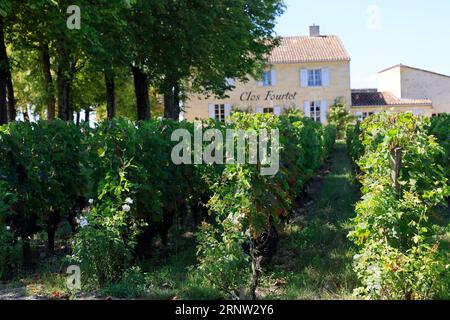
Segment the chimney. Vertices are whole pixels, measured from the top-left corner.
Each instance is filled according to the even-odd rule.
[[[316,26],[315,24],[309,27],[310,33],[310,37],[319,37],[320,35],[320,26]]]

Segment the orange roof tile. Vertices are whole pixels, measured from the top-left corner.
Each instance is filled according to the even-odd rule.
[[[315,37],[303,36],[287,37],[281,38],[281,42],[280,45],[273,49],[269,59],[269,64],[288,63],[317,62],[332,61],[349,61],[350,58],[338,36],[319,36]]]

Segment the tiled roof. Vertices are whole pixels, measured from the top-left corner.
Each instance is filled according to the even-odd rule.
[[[282,63],[322,62],[327,61],[349,61],[350,58],[338,36],[322,36],[312,37],[306,36],[286,37],[282,38],[279,47],[274,48],[269,58],[269,63],[273,64]]]
[[[352,91],[352,106],[387,106],[410,105],[431,105],[433,101],[426,99],[400,99],[396,97],[393,93],[389,92],[378,92],[356,91]]]

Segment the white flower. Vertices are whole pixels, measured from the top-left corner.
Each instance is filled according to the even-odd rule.
[[[87,226],[88,224],[88,222],[86,218],[82,217],[81,216],[80,221],[79,223],[81,228],[83,228]]]
[[[123,205],[122,209],[124,210],[122,211],[129,212],[131,209],[130,205],[126,204],[124,205]]]
[[[242,215],[230,213],[227,218],[231,223],[235,225],[239,224],[241,216]]]
[[[11,227],[10,226],[6,226],[6,230],[9,231],[10,231]]]
[[[93,199],[89,199],[88,202],[91,206],[94,202],[94,200]]]
[[[133,204],[134,201],[129,197],[128,196],[125,200],[125,203],[128,204]]]

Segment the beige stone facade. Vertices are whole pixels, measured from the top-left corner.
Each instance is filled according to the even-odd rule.
[[[378,75],[378,87],[379,91],[391,91],[398,97],[404,99],[428,99],[432,101],[433,110],[432,114],[446,113],[450,113],[450,76],[440,74],[403,65],[398,65],[382,71]]]
[[[266,70],[271,74],[271,84],[264,85],[259,81],[252,79],[246,83],[236,82],[234,90],[228,93],[229,99],[204,98],[198,95],[192,95],[186,103],[185,116],[190,122],[196,118],[209,118],[215,117],[215,106],[224,105],[226,117],[233,108],[257,113],[270,112],[277,114],[283,113],[286,109],[295,108],[314,116],[311,112],[311,104],[314,103],[319,106],[321,115],[317,115],[322,123],[326,123],[327,110],[333,104],[335,99],[342,97],[348,106],[351,102],[350,79],[350,69],[348,60],[343,62],[324,62],[296,64],[275,64]],[[329,73],[322,77],[322,86],[309,87],[306,80],[302,82],[302,76],[307,77],[308,70],[319,70],[323,74]]]

